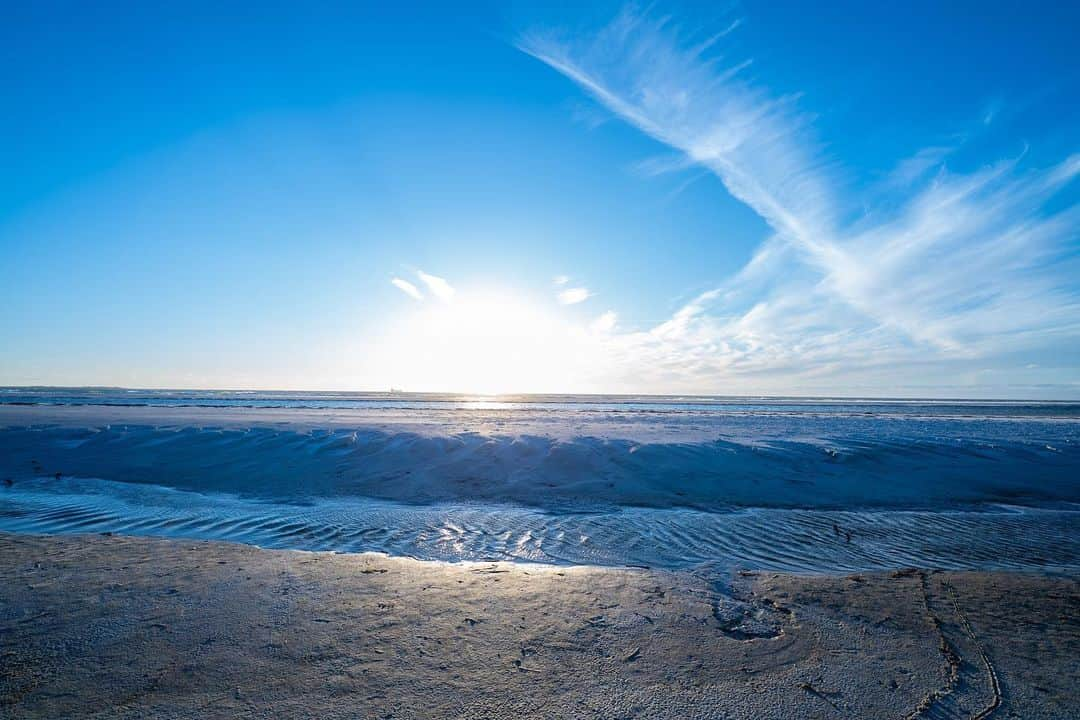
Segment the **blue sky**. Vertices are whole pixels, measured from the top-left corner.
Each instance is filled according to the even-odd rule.
[[[0,383],[190,387],[558,392],[757,393],[1080,398],[1080,102],[1080,65],[1073,35],[1080,11],[1066,3],[836,4],[810,10],[799,2],[729,4],[602,4],[574,11],[526,4],[280,4],[255,11],[193,5],[170,11],[139,4],[27,4],[0,29],[5,112],[0,117],[0,270]]]

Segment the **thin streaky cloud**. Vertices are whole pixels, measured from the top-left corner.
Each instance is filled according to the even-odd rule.
[[[634,166],[634,170],[645,177],[653,177],[661,175],[681,172],[691,169],[695,169],[700,167],[695,161],[683,154],[679,153],[671,155],[648,158],[639,162]]]
[[[796,97],[773,94],[748,78],[749,60],[726,66],[707,53],[717,50],[724,33],[703,43],[680,36],[675,24],[628,9],[595,33],[573,36],[536,32],[521,36],[517,46],[574,82],[609,112],[718,176],[729,193],[753,209],[774,232],[737,276],[699,296],[649,331],[618,334],[615,363],[630,377],[650,376],[663,387],[718,387],[717,382],[749,375],[810,379],[855,372],[869,376],[886,372],[918,379],[930,362],[955,372],[969,372],[980,363],[1066,339],[1080,343],[1080,261],[1070,249],[1080,225],[1080,210],[1075,204],[1051,209],[1055,194],[1080,174],[1080,156],[1074,155],[1049,168],[1025,169],[1023,156],[999,161],[967,175],[948,170],[949,148],[931,145],[900,163],[886,183],[854,193],[838,163],[826,155]],[[644,164],[645,173],[683,169],[682,161],[667,159]]]
[[[929,173],[943,169],[947,158],[956,148],[949,146],[933,146],[921,149],[911,156],[899,161],[884,181],[885,190],[894,191],[910,187],[918,181],[926,178]]]
[[[420,290],[413,284],[403,279],[394,276],[391,281],[392,284],[407,295],[418,301],[422,301],[424,297]]]
[[[570,278],[566,275],[557,275],[552,279],[553,284],[557,286],[561,286],[565,285],[569,282]]]
[[[815,253],[829,254],[821,245],[821,236],[831,235],[832,213],[829,194],[824,181],[825,169],[807,129],[808,121],[797,114],[791,98],[770,98],[740,79],[746,62],[725,69],[704,58],[702,46],[681,49],[668,26],[626,10],[595,36],[564,44],[540,33],[522,37],[519,47],[570,78],[617,115],[649,135],[683,153],[689,161],[713,169],[733,195],[749,205],[781,233]]]

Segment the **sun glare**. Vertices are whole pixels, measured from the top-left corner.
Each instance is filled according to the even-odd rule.
[[[383,360],[379,375],[388,374],[395,386],[413,390],[438,390],[493,395],[520,392],[554,392],[572,386],[582,391],[588,390],[584,372],[597,359],[600,344],[594,333],[537,303],[507,292],[478,291],[462,292],[447,302],[429,302],[415,308],[397,322],[380,350]]]

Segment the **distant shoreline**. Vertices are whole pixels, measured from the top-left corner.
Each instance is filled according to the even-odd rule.
[[[0,385],[0,405],[5,402],[5,395],[20,394],[48,396],[53,395],[90,394],[103,397],[109,394],[146,393],[164,397],[170,395],[207,396],[253,396],[272,397],[347,398],[352,400],[406,398],[417,400],[458,402],[470,400],[537,403],[588,402],[692,403],[701,402],[721,404],[736,403],[804,403],[827,402],[855,403],[998,404],[1059,404],[1068,405],[1080,403],[1080,395],[1073,399],[1051,398],[1038,398],[1023,396],[1010,397],[916,394],[893,395],[799,394],[768,395],[764,394],[660,393],[484,393],[464,391],[361,390],[254,388],[147,387],[103,386]]]

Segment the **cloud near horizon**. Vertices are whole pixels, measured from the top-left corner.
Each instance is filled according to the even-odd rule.
[[[444,302],[448,302],[453,299],[456,291],[444,278],[429,274],[421,270],[417,270],[417,275],[427,288],[432,295]]]
[[[960,385],[987,380],[1014,355],[1060,346],[1080,347],[1080,273],[1075,250],[1080,213],[1076,204],[1052,207],[1054,195],[1080,173],[1080,154],[1071,155],[1052,167],[1029,169],[1021,157],[1001,159],[967,175],[948,170],[949,149],[931,146],[897,163],[895,174],[879,187],[855,193],[842,181],[842,170],[815,139],[809,118],[798,111],[794,98],[774,96],[748,79],[749,61],[725,66],[713,57],[714,45],[737,25],[703,43],[684,38],[672,23],[627,9],[596,33],[571,36],[536,31],[520,37],[518,47],[571,80],[614,115],[681,154],[680,161],[649,164],[654,174],[699,165],[717,176],[729,193],[755,211],[773,231],[739,273],[691,300],[658,326],[610,336],[611,372],[672,390],[733,391],[752,381],[793,388],[859,378],[900,383],[923,383],[931,366],[942,382]]]

